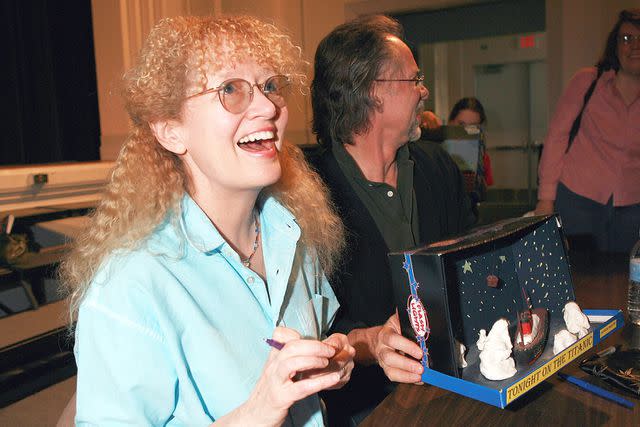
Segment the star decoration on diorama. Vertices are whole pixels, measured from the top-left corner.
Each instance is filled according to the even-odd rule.
[[[500,256],[499,257],[499,258],[502,263],[506,262],[506,256],[502,255]]]
[[[463,269],[463,273],[471,272],[471,273],[473,272],[471,266],[471,264],[468,260],[464,262]]]

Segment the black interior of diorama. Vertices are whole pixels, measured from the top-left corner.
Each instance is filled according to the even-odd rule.
[[[494,322],[500,318],[507,318],[512,324],[518,310],[523,309],[519,280],[512,259],[512,248],[519,241],[520,236],[515,235],[504,239],[494,241],[459,252],[451,254],[446,258],[447,272],[447,287],[451,304],[457,310],[451,314],[457,321],[456,338],[467,347],[475,344],[480,329],[484,329],[488,332]],[[492,288],[487,283],[487,277],[494,274],[498,279],[498,288]],[[468,268],[464,267],[468,262]]]

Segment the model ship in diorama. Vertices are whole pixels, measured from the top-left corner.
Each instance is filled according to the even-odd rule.
[[[526,307],[517,314],[517,328],[513,345],[513,356],[517,365],[531,365],[543,352],[547,342],[549,327],[549,318],[547,309],[543,308],[533,308],[529,297],[525,289],[522,287],[523,300]]]

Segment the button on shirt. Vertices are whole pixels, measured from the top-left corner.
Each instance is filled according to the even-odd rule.
[[[559,101],[545,141],[539,170],[540,180],[538,194],[539,200],[555,200],[557,183],[562,182],[573,192],[605,205],[612,195],[614,206],[625,206],[640,203],[640,93],[636,94],[634,101],[627,106],[615,85],[615,71],[605,72],[600,78],[582,116],[581,125],[568,153],[565,154],[570,129],[583,104],[584,96],[589,86],[596,76],[596,68],[588,68],[579,71],[571,80]]]
[[[407,145],[402,146],[396,153],[396,163],[398,170],[397,189],[385,183],[374,182],[367,180],[357,164],[341,143],[333,142],[332,148],[337,163],[354,190],[363,203],[374,220],[390,251],[401,250],[416,246],[419,242],[419,225],[417,209],[413,187],[413,162],[410,158],[409,150]]]
[[[95,277],[80,308],[76,336],[75,354],[78,367],[77,425],[134,425],[205,426],[245,402],[256,384],[271,349],[264,340],[272,335],[275,326],[280,325],[295,329],[307,338],[320,338],[328,329],[338,307],[338,303],[316,260],[311,258],[298,243],[300,231],[291,213],[270,197],[261,208],[260,219],[268,289],[261,277],[242,265],[238,255],[221,236],[205,214],[189,196],[184,196],[179,228],[167,222],[156,231],[142,248],[111,256]],[[322,426],[323,422],[318,396],[314,395],[295,404],[290,410],[284,425]]]

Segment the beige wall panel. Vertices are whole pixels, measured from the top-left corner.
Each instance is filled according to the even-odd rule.
[[[186,14],[213,13],[216,9],[216,0],[92,0],[92,7],[98,100],[100,117],[101,139],[100,155],[102,160],[115,160],[128,132],[128,119],[119,93],[122,74],[133,64],[143,41],[152,27],[160,18]]]
[[[94,43],[101,135],[101,159],[106,160],[113,159],[128,130],[128,120],[118,93],[117,85],[125,68],[124,63],[120,8],[120,0],[93,0],[92,5]]]
[[[335,27],[345,22],[345,4],[344,0],[326,0],[321,2],[313,0],[303,0],[303,9],[304,45],[305,55],[312,64],[316,49],[320,41]]]
[[[415,11],[434,10],[467,5],[488,0],[345,0],[345,18],[348,20],[364,14],[379,13],[397,13]]]
[[[308,73],[309,83],[311,83],[313,76],[313,65],[315,53],[318,45],[323,38],[335,27],[345,22],[345,11],[344,0],[328,0],[321,2],[313,0],[303,0],[303,12],[302,16],[303,34],[303,53],[309,64]],[[306,132],[306,143],[315,143],[316,139],[311,130],[312,112],[309,94],[304,98],[307,114],[305,118]]]

